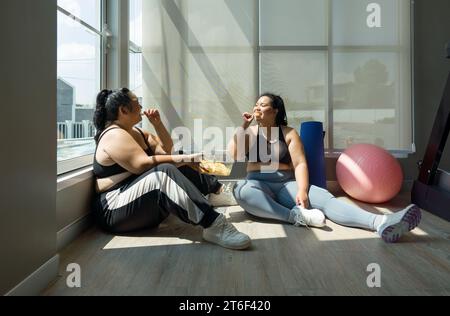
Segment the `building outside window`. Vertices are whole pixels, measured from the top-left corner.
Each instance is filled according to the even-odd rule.
[[[57,14],[58,18],[57,85],[57,120],[56,124],[58,173],[63,173],[92,162],[91,158],[95,148],[93,138],[95,130],[92,120],[95,109],[95,99],[102,86],[103,57],[102,50],[103,0],[58,0]]]

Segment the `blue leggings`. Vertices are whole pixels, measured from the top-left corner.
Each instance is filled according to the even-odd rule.
[[[234,196],[241,207],[250,214],[258,217],[278,220],[289,223],[294,223],[294,218],[292,210],[296,204],[296,197],[298,188],[293,171],[280,171],[273,173],[250,172],[246,180],[239,181],[234,190]],[[374,231],[375,221],[379,215],[373,214],[337,199],[327,190],[314,186],[310,186],[309,195],[310,207],[322,210],[327,218],[332,221],[341,225],[367,229]]]

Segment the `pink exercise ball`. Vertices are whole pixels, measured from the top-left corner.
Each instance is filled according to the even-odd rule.
[[[381,147],[369,144],[358,144],[350,147],[339,157],[336,168],[337,178],[340,185],[345,192],[350,196],[358,200],[369,203],[383,203],[392,199],[400,192],[403,181],[403,173],[400,164],[391,154]]]

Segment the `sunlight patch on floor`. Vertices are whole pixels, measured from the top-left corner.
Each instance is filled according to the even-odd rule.
[[[316,238],[320,241],[339,241],[354,240],[358,240],[379,239],[379,237],[376,233],[368,231],[356,229],[348,228],[344,228],[346,232],[334,228],[334,231],[331,232],[319,229],[312,229],[312,232]]]
[[[416,236],[429,236],[429,234],[418,227],[416,228],[410,232],[412,234]]]
[[[195,238],[199,238],[199,240],[193,240],[176,237],[166,237],[154,236],[136,237],[116,236],[102,249],[107,250],[134,248],[153,247],[162,246],[193,245],[204,243],[205,241],[201,240],[198,236],[192,236]],[[278,239],[287,238],[287,235],[284,227],[285,226],[271,223],[251,223],[235,223],[236,228],[240,231],[249,235],[253,241],[257,240]]]
[[[157,237],[159,236],[151,237],[133,237],[115,236],[104,248],[104,250],[124,249],[129,248],[138,248],[149,247],[164,246],[185,245],[189,245],[200,244],[200,242],[186,239],[182,239],[177,237]]]

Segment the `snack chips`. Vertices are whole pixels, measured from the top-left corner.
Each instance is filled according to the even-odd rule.
[[[226,166],[222,163],[218,162],[208,161],[205,160],[200,162],[200,168],[202,173],[219,176],[229,176],[231,173],[231,169]]]

